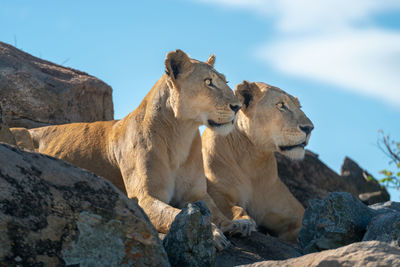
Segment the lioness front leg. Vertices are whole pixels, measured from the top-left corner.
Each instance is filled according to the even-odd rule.
[[[214,213],[216,214],[215,218],[213,219],[217,225],[221,227],[224,232],[228,232],[231,234],[239,234],[243,236],[249,236],[252,231],[256,231],[256,224],[254,220],[247,214],[245,210],[238,206],[228,203],[225,198],[221,196],[216,198],[219,205],[226,214],[231,216],[232,220],[227,219],[227,218],[216,205],[213,199],[207,193],[209,204],[210,209],[215,209]]]
[[[284,183],[278,178],[275,183],[270,186],[269,193],[265,202],[267,206],[265,210],[269,210],[262,219],[260,224],[282,239],[289,242],[296,243],[298,234],[302,225],[302,220],[304,212],[304,209],[300,202],[292,195]],[[279,206],[275,205],[279,202]]]
[[[240,233],[243,236],[250,236],[252,231],[256,231],[256,223],[246,212],[242,207],[235,205],[230,209],[232,210],[233,218],[233,222],[239,225],[237,230],[232,232],[232,234]]]

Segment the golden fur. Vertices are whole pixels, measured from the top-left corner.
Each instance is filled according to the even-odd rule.
[[[10,128],[10,130],[16,141],[16,144],[18,148],[23,149],[30,151],[34,151],[34,146],[33,141],[29,132],[26,128],[18,127],[16,128]]]
[[[237,98],[227,84],[225,77],[213,68],[215,59],[212,55],[206,63],[191,59],[183,51],[177,50],[167,54],[165,62],[166,72],[156,83],[137,109],[121,120],[89,123],[79,123],[39,128],[30,130],[37,151],[63,159],[93,172],[108,179],[131,198],[136,197],[154,225],[159,232],[166,233],[175,217],[186,203],[200,200],[204,200],[212,212],[213,220],[223,231],[240,231],[242,227],[250,222],[244,221],[233,222],[225,217],[217,208],[211,197],[207,194],[201,149],[201,139],[198,128],[202,124],[216,132],[226,134],[232,130],[237,111],[241,105]],[[219,229],[214,226],[214,238],[217,248],[221,249],[229,243]]]
[[[302,159],[304,155],[304,147],[308,142],[313,125],[306,115],[301,111],[299,101],[295,98],[281,90],[263,83],[250,83],[245,81],[237,86],[235,92],[243,105],[238,114],[237,122],[233,131],[226,136],[220,136],[206,129],[202,137],[205,172],[208,180],[208,191],[220,210],[230,219],[247,219],[253,221],[253,231],[256,225],[267,229],[271,233],[287,241],[295,241],[302,222],[304,208],[281,181],[278,176],[277,165],[274,153],[277,151],[293,159]]]

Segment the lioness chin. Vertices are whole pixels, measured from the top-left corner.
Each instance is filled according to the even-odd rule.
[[[87,169],[108,179],[131,198],[135,197],[159,232],[166,233],[175,217],[186,203],[201,200],[205,201],[212,213],[212,220],[221,230],[214,226],[213,231],[216,248],[221,249],[230,244],[221,231],[240,231],[248,222],[232,222],[220,212],[207,192],[201,150],[201,139],[198,127],[205,124],[211,131],[227,134],[231,131],[241,104],[228,86],[224,76],[213,68],[215,57],[211,55],[206,63],[191,59],[180,49],[168,53],[165,60],[165,73],[156,83],[137,109],[121,120],[89,123],[77,123],[33,129],[29,130],[34,142],[36,151],[60,158]]]
[[[235,93],[243,105],[238,114],[237,122],[233,131],[225,136],[220,136],[207,129],[202,136],[203,149],[202,148],[209,193],[225,216],[233,220],[247,219],[253,222],[253,231],[256,226],[265,228],[271,233],[287,241],[295,242],[302,223],[304,208],[281,181],[278,176],[277,165],[274,152],[279,152],[293,159],[302,159],[304,155],[304,148],[307,144],[313,127],[312,123],[302,111],[298,100],[280,89],[263,83],[248,82],[244,81],[236,87]]]

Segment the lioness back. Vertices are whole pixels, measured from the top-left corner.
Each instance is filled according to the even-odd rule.
[[[87,169],[100,176],[105,177],[118,187],[122,192],[126,192],[121,173],[118,167],[112,163],[108,157],[109,153],[108,141],[112,127],[117,121],[101,121],[90,123],[75,123],[30,129],[29,132],[31,134],[36,151],[65,160],[79,167]]]

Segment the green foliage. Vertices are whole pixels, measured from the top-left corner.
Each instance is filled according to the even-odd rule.
[[[380,131],[381,135],[382,135],[382,139],[378,140],[378,145],[380,149],[384,152],[386,156],[388,156],[390,165],[394,164],[397,169],[395,171],[384,169],[379,172],[385,176],[379,180],[379,183],[383,185],[388,188],[388,187],[399,189],[400,187],[400,142],[396,142],[390,139],[389,135],[384,135],[383,131]]]

